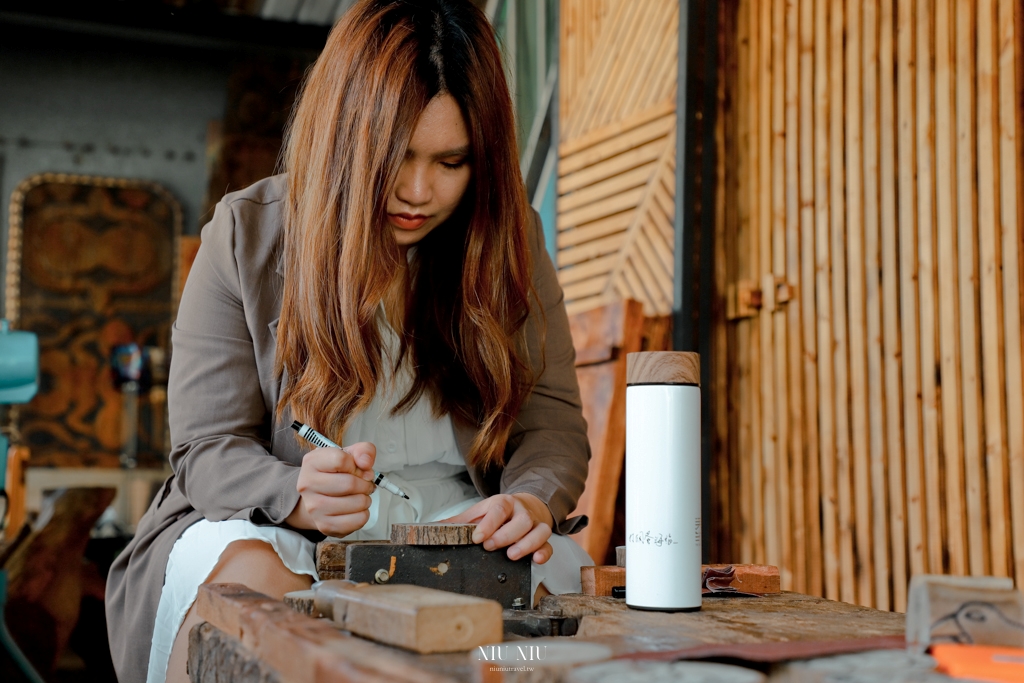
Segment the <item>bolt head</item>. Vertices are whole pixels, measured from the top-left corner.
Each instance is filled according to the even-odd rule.
[[[505,583],[507,579],[507,575],[505,573],[502,573],[498,574],[497,579],[499,583]]]
[[[379,584],[383,584],[389,582],[390,576],[388,570],[382,568],[377,571],[374,576],[375,582]]]

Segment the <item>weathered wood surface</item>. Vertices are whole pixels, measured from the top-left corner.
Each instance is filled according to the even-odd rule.
[[[501,605],[495,601],[406,584],[390,585],[355,585],[348,582],[331,582],[333,601],[330,618],[340,628],[375,641],[408,649],[422,654],[469,651],[481,645],[501,641],[503,630]]]
[[[585,595],[596,596],[611,596],[613,587],[625,587],[626,571],[625,567],[599,566],[592,566],[588,567],[581,567],[581,577],[582,591]]]
[[[296,612],[308,616],[316,618],[323,616],[317,608],[315,602],[316,594],[313,589],[288,592],[283,597],[283,602]]]
[[[472,537],[476,528],[476,524],[422,524],[408,523],[406,524],[392,524],[391,533],[391,542],[396,544],[417,545],[473,545]]]
[[[189,634],[189,648],[187,669],[191,683],[220,683],[227,681],[234,683],[283,683],[277,672],[242,646],[238,639],[230,636],[207,622],[202,622],[193,627]]]
[[[469,654],[479,683],[559,683],[565,680],[565,676],[578,667],[608,660],[612,657],[613,650],[605,645],[562,638],[538,638],[482,647]]]
[[[564,683],[604,683],[608,681],[619,683],[643,683],[677,681],[692,681],[722,683],[760,683],[766,680],[765,675],[755,670],[732,665],[702,662],[660,662],[622,660],[595,664],[578,668],[567,674]]]
[[[317,571],[321,580],[344,579],[346,567],[346,549],[348,545],[359,543],[384,543],[388,541],[341,541],[330,537],[316,544],[316,561]]]
[[[199,615],[213,626],[239,641],[256,658],[278,673],[283,681],[291,683],[337,683],[352,681],[372,683],[391,681],[406,683],[448,683],[454,679],[448,675],[433,672],[420,661],[397,650],[342,633],[326,620],[311,618],[295,612],[285,604],[236,584],[207,584],[200,587],[196,603]],[[453,659],[443,660],[445,668],[456,663]]]
[[[630,610],[622,600],[581,595],[546,596],[541,602],[541,609],[561,609],[563,615],[581,618],[577,637],[642,635],[646,637],[684,638],[706,643],[757,643],[791,641],[836,641],[881,636],[904,637],[905,615],[879,611],[794,593],[782,593],[758,598],[704,598],[701,611],[681,614]]]
[[[1005,577],[961,577],[921,575],[913,577],[910,587],[906,627],[906,638],[908,645],[923,653],[932,643],[953,643],[1024,648],[1024,595],[1013,587],[1012,579]]]

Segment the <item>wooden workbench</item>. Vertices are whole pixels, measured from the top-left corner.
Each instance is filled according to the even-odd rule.
[[[544,605],[561,609],[565,616],[580,616],[579,632],[573,640],[597,642],[610,647],[615,655],[649,659],[696,659],[714,657],[744,660],[765,672],[780,659],[803,659],[826,652],[887,647],[900,647],[904,633],[904,616],[793,593],[755,598],[704,598],[702,611],[691,613],[640,612],[626,608],[623,600],[575,595],[547,596]],[[280,603],[237,586],[218,599],[222,605],[191,633],[189,660],[192,683],[212,683],[228,680],[244,683],[320,683],[385,681],[437,683],[475,680],[468,654],[418,655],[371,642],[333,629],[329,622],[301,615]]]

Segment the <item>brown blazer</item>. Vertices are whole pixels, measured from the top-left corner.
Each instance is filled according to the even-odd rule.
[[[172,474],[138,525],[134,539],[113,564],[108,577],[106,607],[112,656],[121,683],[145,681],[155,617],[169,552],[184,530],[198,520],[246,519],[258,525],[281,525],[300,499],[296,487],[303,451],[293,434],[287,410],[280,421],[273,419],[281,385],[273,371],[283,280],[281,239],[286,177],[276,176],[224,197],[202,232],[202,245],[191,269],[172,331],[173,355],[168,386]],[[509,442],[504,466],[484,472],[470,467],[470,477],[481,495],[528,491],[547,503],[560,533],[571,533],[585,526],[585,518],[566,519],[584,489],[590,453],[574,367],[575,356],[560,286],[543,244],[537,216],[529,230],[534,266],[533,279],[545,316],[533,309],[528,324],[528,349],[532,365],[539,370],[542,339],[545,363],[536,385],[521,411]],[[465,454],[478,426],[454,423],[459,448]],[[546,335],[539,334],[546,316]]]

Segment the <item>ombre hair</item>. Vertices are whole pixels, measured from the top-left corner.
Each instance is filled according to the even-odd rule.
[[[362,0],[350,9],[329,36],[326,47],[306,78],[287,135],[284,163],[289,176],[284,236],[285,281],[274,368],[284,379],[278,413],[290,405],[293,415],[339,441],[351,416],[369,405],[382,380],[387,380],[402,362],[409,362],[415,381],[393,412],[408,410],[423,394],[430,397],[436,418],[444,415],[479,428],[466,462],[480,467],[502,462],[510,431],[533,382],[523,339],[532,290],[527,231],[532,219],[518,164],[513,110],[494,33],[483,14],[467,0]],[[386,218],[386,206],[418,118],[432,97],[447,93],[458,103],[470,137],[471,181],[456,212],[419,242],[411,266],[412,287],[397,358],[387,357],[378,324],[380,307],[402,257]]]

